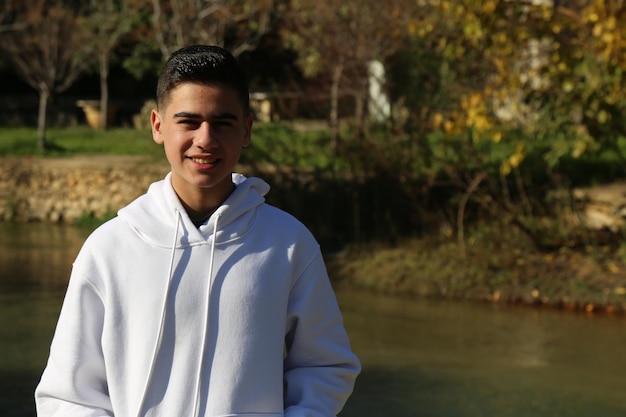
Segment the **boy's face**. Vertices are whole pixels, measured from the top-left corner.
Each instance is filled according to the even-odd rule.
[[[239,160],[242,149],[250,144],[251,131],[253,120],[251,115],[246,115],[236,93],[233,89],[219,85],[208,85],[192,83],[182,83],[172,90],[168,101],[157,111],[153,111],[151,117],[153,139],[156,143],[164,145],[166,156],[171,166],[173,188],[183,201],[190,202],[200,196],[215,205],[220,204],[232,191],[231,174]]]

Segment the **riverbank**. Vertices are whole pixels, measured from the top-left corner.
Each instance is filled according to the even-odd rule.
[[[105,218],[141,194],[155,178],[167,172],[167,166],[142,157],[128,156],[103,155],[89,158],[79,157],[54,158],[24,157],[1,158],[0,163],[0,221],[33,222],[47,222],[72,224],[84,217]]]
[[[350,248],[329,260],[329,270],[334,279],[345,285],[398,296],[471,301],[557,309],[594,314],[626,315],[626,254],[624,248],[611,248],[604,246],[580,248],[564,248],[551,252],[536,250],[529,239],[517,230],[511,230],[504,234],[496,225],[483,225],[469,233],[465,257],[461,255],[457,243],[448,238],[434,237],[406,240],[392,247],[385,245],[370,245]]]
[[[328,256],[329,271],[333,280],[345,285],[398,296],[437,298],[548,307],[591,313],[605,312],[613,314],[626,314],[626,247],[599,245],[571,248],[564,247],[552,251],[538,250],[527,236],[517,229],[509,227],[505,229],[495,222],[469,228],[466,232],[466,244],[463,255],[455,238],[444,234],[401,240],[392,245],[374,244],[334,248]],[[117,210],[145,192],[151,182],[164,176],[169,169],[166,161],[138,156],[105,155],[101,156],[56,158],[13,157],[0,159],[0,221],[41,222],[76,224],[85,219],[97,222],[113,215]]]

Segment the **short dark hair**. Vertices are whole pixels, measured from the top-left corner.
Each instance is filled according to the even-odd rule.
[[[248,82],[242,70],[234,56],[224,48],[208,45],[194,45],[179,49],[171,55],[165,64],[158,79],[156,97],[158,107],[164,106],[168,99],[171,91],[182,83],[217,84],[231,88],[236,92],[246,115],[250,112]]]

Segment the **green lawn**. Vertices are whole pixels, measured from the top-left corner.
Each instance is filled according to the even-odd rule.
[[[53,157],[64,156],[105,154],[126,155],[141,155],[163,157],[162,147],[154,143],[149,130],[139,130],[132,128],[113,128],[106,131],[95,130],[86,126],[64,128],[50,127],[46,133],[47,149],[44,153],[37,148],[37,129],[33,127],[0,127],[0,156],[25,156],[29,155]],[[252,145],[242,153],[242,163],[257,163],[280,164],[293,167],[324,167],[333,163],[328,134],[322,130],[302,132],[283,124],[272,124],[259,123],[253,127]]]
[[[80,127],[64,128],[51,127],[46,130],[46,139],[48,148],[46,152],[41,152],[37,147],[37,128],[23,127],[3,127],[0,131],[0,155],[5,156],[17,155],[21,156],[30,155],[65,156],[85,154],[95,154],[162,155],[162,150],[151,140],[151,134],[149,130],[143,131],[126,128],[116,128],[105,131],[95,130],[85,126]]]

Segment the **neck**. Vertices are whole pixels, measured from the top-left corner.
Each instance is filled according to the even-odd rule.
[[[188,215],[195,226],[198,227],[207,221],[210,217],[217,209],[217,207],[206,213],[200,214],[194,213],[187,211]]]
[[[196,199],[190,199],[193,201],[185,201],[179,195],[179,198],[189,217],[196,226],[203,224],[221,205],[228,197],[229,194],[219,201],[210,201],[204,196],[198,195]],[[236,187],[232,184],[233,189]]]

